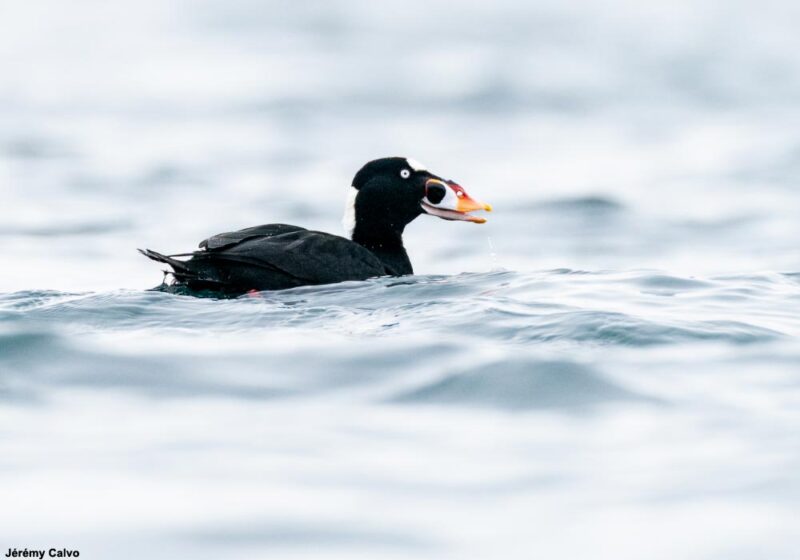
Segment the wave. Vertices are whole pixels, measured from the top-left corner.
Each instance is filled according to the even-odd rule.
[[[791,275],[768,274],[689,279],[653,271],[591,272],[560,269],[527,273],[502,271],[445,276],[390,278],[264,293],[235,299],[203,299],[151,291],[123,291],[100,293],[67,293],[52,291],[27,291],[0,295],[0,369],[2,373],[2,399],[32,402],[56,392],[79,389],[121,391],[153,399],[210,396],[224,398],[269,400],[322,395],[341,395],[397,404],[495,407],[513,411],[549,408],[580,410],[611,402],[659,403],[634,385],[620,382],[605,365],[610,352],[630,354],[632,361],[647,360],[649,349],[664,348],[676,356],[689,356],[708,345],[746,348],[794,340],[800,321],[790,310],[800,296],[800,286]]]
[[[255,330],[314,329],[328,332],[379,335],[401,331],[460,332],[497,341],[530,343],[554,341],[641,346],[712,340],[740,344],[776,339],[800,331],[800,321],[785,310],[800,298],[800,290],[792,275],[772,274],[710,278],[687,278],[652,271],[612,272],[589,272],[560,269],[528,273],[501,271],[444,276],[414,276],[406,278],[386,278],[255,294],[234,299],[197,298],[154,291],[125,291],[81,294],[50,291],[26,291],[0,295],[0,316],[5,324],[31,328],[51,324],[69,332],[111,332],[154,329],[170,331],[231,332]]]
[[[500,360],[448,374],[443,378],[405,392],[393,398],[393,402],[408,403],[455,403],[465,405],[481,405],[516,410],[544,408],[580,408],[608,402],[641,400],[650,402],[654,400],[624,388],[606,378],[591,367],[575,362],[521,359],[516,358],[509,360]]]

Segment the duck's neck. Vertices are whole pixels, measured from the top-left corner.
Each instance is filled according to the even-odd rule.
[[[412,266],[402,240],[402,229],[398,231],[390,227],[376,228],[357,223],[352,235],[352,240],[369,250],[383,262],[390,274],[399,276],[413,274]]]

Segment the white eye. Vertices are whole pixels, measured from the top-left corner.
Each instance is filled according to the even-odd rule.
[[[400,174],[401,178],[406,179],[408,179],[409,178],[411,174],[410,170],[406,169],[402,169],[400,172]]]

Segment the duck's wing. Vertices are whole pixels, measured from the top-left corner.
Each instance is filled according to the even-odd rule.
[[[210,251],[226,249],[243,241],[260,237],[270,237],[287,233],[306,230],[298,226],[283,224],[265,224],[231,232],[220,233],[200,242],[199,247]]]
[[[203,276],[221,279],[234,284],[257,284],[245,288],[260,290],[306,285],[334,283],[351,280],[360,280],[390,274],[383,262],[371,252],[353,241],[327,233],[296,228],[295,230],[276,234],[250,235],[237,242],[216,249],[196,252],[187,265],[203,270]],[[264,282],[253,280],[264,277]],[[276,276],[280,276],[280,282],[275,281]]]
[[[365,279],[394,274],[375,254],[358,244],[343,237],[283,224],[269,224],[239,231],[216,235],[202,242],[200,251],[182,255],[165,255],[149,250],[142,250],[143,254],[153,260],[169,265],[178,284],[194,290],[211,290],[234,294],[266,290],[277,290],[307,285],[315,285]],[[182,256],[192,256],[187,260],[178,260]]]

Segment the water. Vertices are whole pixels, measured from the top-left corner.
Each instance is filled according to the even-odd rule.
[[[31,3],[0,8],[0,337],[0,547],[79,548],[82,558],[441,558],[792,559],[800,555],[800,311],[800,104],[799,9],[791,2],[599,2],[474,3],[460,6],[414,0],[395,6],[355,1],[297,3],[236,1]],[[361,163],[386,154],[415,157],[496,208],[484,226],[420,217],[405,237],[417,276],[284,291],[228,300],[200,299],[148,291],[162,280],[159,266],[136,254],[136,246],[181,253],[214,232],[279,221],[338,233],[347,184]]]

